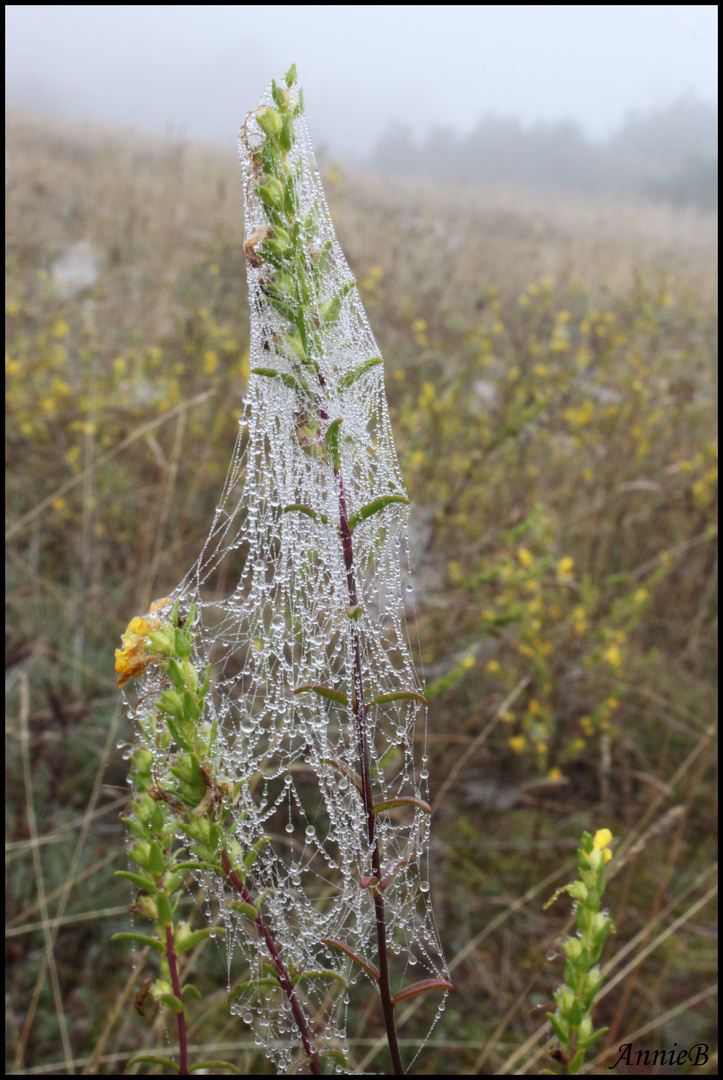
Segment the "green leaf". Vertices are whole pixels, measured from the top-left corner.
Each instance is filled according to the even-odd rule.
[[[337,392],[339,393],[347,389],[373,367],[383,363],[382,358],[377,357],[366,360],[352,371],[343,376],[337,381],[336,388]]]
[[[124,940],[132,941],[144,947],[149,947],[154,949],[165,956],[166,945],[157,939],[147,935],[125,932],[113,935],[110,939],[111,941]]]
[[[398,806],[407,805],[412,805],[421,809],[426,813],[431,815],[432,811],[431,807],[425,800],[415,797],[397,797],[382,802],[375,805],[372,809],[373,814],[380,813]]]
[[[180,1072],[180,1068],[178,1064],[167,1058],[156,1056],[145,1055],[141,1056],[137,1056],[128,1061],[126,1069],[136,1064],[143,1063],[148,1063],[160,1065],[171,1069]]]
[[[175,943],[176,954],[180,955],[191,950],[207,938],[213,933],[225,934],[225,929],[217,926],[202,929],[192,933],[181,941]]]
[[[285,76],[285,80],[287,88],[291,88],[294,82],[297,78],[297,71],[295,63],[292,63]]]
[[[569,1075],[575,1075],[578,1073],[584,1059],[585,1050],[579,1048],[575,1054],[569,1062],[567,1066],[567,1071]]]
[[[369,961],[350,946],[336,938],[321,938],[322,943],[340,950],[350,957],[374,978],[378,983],[380,975],[379,970],[371,961]]]
[[[159,921],[164,928],[171,926],[173,921],[171,906],[167,894],[163,891],[159,891],[156,896],[156,902]]]
[[[285,106],[285,101],[283,91],[276,83],[275,80],[272,80],[272,97],[279,109],[283,110]]]
[[[324,442],[327,459],[335,470],[339,470],[340,464],[339,441],[339,429],[342,422],[342,418],[336,418],[330,425],[327,431]]]
[[[171,1009],[174,1013],[179,1014],[183,1011],[183,1004],[182,1000],[172,994],[165,994],[158,997],[160,1001]]]
[[[276,208],[282,206],[284,193],[281,185],[278,180],[272,177],[266,185],[257,186],[256,191],[263,202],[268,206]],[[268,112],[274,110],[266,110]]]
[[[281,130],[279,134],[279,142],[283,150],[288,152],[294,144],[296,138],[294,128],[292,116],[286,116],[283,122]],[[286,209],[286,200],[283,207]],[[292,216],[290,212],[289,216]]]
[[[578,1037],[578,1045],[581,1050],[586,1050],[593,1046],[609,1029],[608,1027],[602,1027],[602,1028],[592,1033],[588,1039],[582,1039]]]
[[[426,706],[428,704],[427,700],[421,693],[414,691],[399,691],[380,695],[371,700],[370,705],[374,705],[385,704],[395,700],[414,699],[418,700]]]
[[[563,1048],[569,1047],[569,1041],[570,1035],[569,1028],[562,1019],[555,1014],[547,1014],[554,1031]]]
[[[166,868],[166,860],[164,859],[163,852],[158,841],[151,841],[149,857],[149,868],[158,878],[162,875]]]
[[[343,301],[346,296],[355,286],[355,282],[352,281],[345,284],[330,301],[321,305],[320,313],[322,325],[325,331],[333,328],[336,324],[340,315]]]
[[[270,837],[265,836],[258,840],[254,845],[244,859],[244,865],[247,872],[250,870],[263,846],[270,842]]]
[[[255,906],[245,902],[240,902],[234,901],[227,905],[229,909],[240,913],[244,915],[250,920],[255,922],[258,916],[258,912]]]
[[[434,988],[444,988],[450,990],[454,989],[453,985],[449,980],[438,978],[432,978],[419,981],[404,988],[393,996],[392,1003],[395,1007],[401,1001],[411,997],[416,996]]]
[[[397,495],[387,495],[379,498],[368,504],[355,513],[349,520],[348,524],[351,531],[361,522],[383,509],[388,505],[392,503],[400,503],[408,505],[409,499],[403,496]]]
[[[294,689],[294,694],[298,694],[303,692],[312,691],[323,697],[327,698],[339,704],[349,706],[348,698],[342,693],[331,688],[319,685],[304,685]]]
[[[228,999],[229,1004],[238,997],[246,990],[253,987],[273,987],[278,988],[280,985],[278,979],[272,976],[261,977],[244,981],[230,991]]]
[[[242,1075],[237,1067],[228,1062],[219,1060],[211,1060],[209,1061],[199,1062],[188,1067],[189,1074],[201,1070],[220,1069],[227,1069],[235,1074]]]
[[[345,1056],[341,1051],[333,1050],[321,1050],[316,1053],[319,1058],[323,1057],[327,1057],[331,1058],[338,1063],[346,1070],[348,1067],[348,1062]]]
[[[152,895],[155,895],[157,886],[154,878],[149,877],[145,877],[141,875],[126,871],[115,871],[114,876],[125,878],[138,887],[148,892]]]
[[[202,1000],[202,994],[196,986],[188,982],[182,989],[182,996],[185,1001],[185,997],[191,997],[197,1000]]]
[[[328,524],[328,520],[327,516],[320,513],[307,506],[300,504],[291,504],[283,508],[284,513],[292,511],[300,512],[314,519],[318,519],[324,524]]]
[[[301,396],[311,396],[309,388],[306,383],[296,380],[293,376],[270,369],[260,368],[255,368],[250,371],[253,374],[276,379],[294,391]]]

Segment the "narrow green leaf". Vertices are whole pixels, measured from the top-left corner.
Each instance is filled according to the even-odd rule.
[[[183,1011],[183,1002],[179,998],[172,994],[165,994],[158,997],[160,1001],[171,1009],[174,1013],[179,1014]]]
[[[324,524],[328,524],[328,520],[327,516],[320,513],[307,506],[300,504],[291,504],[283,508],[284,513],[292,511],[300,512],[314,519],[317,519]]]
[[[569,1028],[557,1014],[548,1014],[547,1015],[555,1034],[564,1048],[569,1046],[570,1033]]]
[[[186,997],[191,997],[197,1000],[202,1000],[202,994],[196,986],[188,982],[182,989],[182,996],[185,1000]]]
[[[275,103],[279,109],[283,110],[285,106],[285,103],[283,91],[277,84],[275,80],[272,80],[272,96]]]
[[[328,429],[325,438],[325,448],[327,459],[334,469],[338,470],[340,466],[339,439],[339,431],[342,421],[341,417],[333,420]]]
[[[327,698],[339,704],[348,706],[349,702],[347,697],[342,693],[331,688],[319,685],[304,685],[294,689],[294,694],[298,694],[302,692],[312,691],[323,697]]]
[[[217,926],[202,929],[192,933],[181,941],[175,943],[176,954],[180,955],[191,950],[207,938],[213,933],[224,934],[226,929]]]
[[[370,705],[374,705],[385,704],[395,700],[414,699],[418,700],[426,706],[428,704],[427,700],[421,693],[414,691],[399,691],[380,695],[371,700]]]
[[[350,946],[340,940],[333,938],[321,938],[322,943],[338,949],[350,957],[373,977],[378,982],[380,975],[379,970],[372,962],[367,960]]]
[[[372,812],[376,814],[391,809],[398,806],[411,805],[420,808],[426,813],[431,815],[432,811],[428,803],[421,798],[413,797],[396,797],[377,804],[372,808]]]
[[[305,383],[295,380],[293,376],[270,369],[260,368],[253,368],[250,373],[276,379],[297,393],[302,396],[309,396],[310,392],[308,387]]]
[[[262,847],[270,842],[270,837],[264,836],[254,844],[249,853],[245,856],[244,865],[247,872],[251,869]]]
[[[308,360],[307,355],[300,337],[297,330],[294,332],[286,335],[286,340],[297,356],[306,364]]]
[[[340,315],[343,301],[346,296],[354,286],[355,282],[347,282],[332,299],[332,300],[321,306],[321,322],[324,330],[332,329],[336,324]]]
[[[250,920],[255,922],[258,916],[258,911],[254,905],[244,902],[233,901],[227,905],[229,909],[243,914]]]
[[[322,1050],[317,1053],[318,1058],[327,1057],[331,1058],[338,1063],[346,1070],[348,1067],[348,1062],[346,1057],[341,1051],[333,1050]]]
[[[246,990],[253,987],[274,987],[278,988],[280,985],[278,979],[272,976],[261,977],[244,981],[230,991],[228,999],[229,1005]]]
[[[156,1056],[145,1055],[141,1056],[137,1056],[128,1061],[126,1068],[141,1063],[148,1063],[160,1065],[171,1069],[178,1073],[180,1072],[180,1068],[178,1064],[167,1058]]]
[[[157,887],[154,879],[147,878],[141,875],[126,871],[116,871],[114,875],[128,880],[138,887],[154,895]]]
[[[163,852],[158,842],[154,840],[150,844],[149,863],[149,868],[158,878],[162,875],[166,868],[166,860],[164,859]]]
[[[238,1075],[242,1075],[237,1067],[228,1062],[220,1060],[211,1060],[197,1063],[188,1067],[189,1074],[191,1073],[203,1070],[218,1069],[226,1069]]]
[[[363,507],[353,515],[349,520],[349,527],[352,532],[357,524],[373,515],[392,503],[396,503],[409,504],[408,498],[398,495],[387,495],[379,498]]]
[[[449,980],[436,978],[438,979],[427,979],[414,983],[395,994],[392,1000],[394,1007],[401,1001],[414,996],[424,993],[428,990],[436,988],[444,988],[450,990],[454,989],[453,985]]]
[[[341,392],[349,387],[373,367],[383,363],[382,357],[376,357],[366,360],[352,371],[343,376],[337,381],[336,386],[337,393]]]
[[[124,940],[132,941],[144,947],[149,947],[165,955],[166,948],[164,943],[155,938],[145,935],[126,932],[113,935],[110,939],[111,941]]]

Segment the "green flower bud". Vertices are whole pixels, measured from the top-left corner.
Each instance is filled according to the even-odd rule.
[[[257,189],[259,196],[266,205],[273,207],[281,207],[283,202],[283,188],[277,179],[271,178],[266,185],[261,186]]]
[[[588,889],[581,881],[575,881],[567,887],[567,890],[572,897],[579,902],[583,904],[586,900],[588,895]]]
[[[593,1028],[591,1016],[587,1015],[583,1017],[583,1018],[578,1028],[578,1044],[590,1038]]]
[[[264,112],[257,114],[256,118],[259,126],[266,135],[274,137],[280,132],[282,125],[282,118],[280,114],[276,109],[269,107]]]
[[[563,943],[562,948],[570,960],[574,961],[578,959],[582,953],[583,947],[580,939],[575,937],[566,939]]]
[[[164,928],[172,925],[173,920],[172,915],[172,911],[169,899],[165,892],[159,891],[156,897],[156,904],[158,915],[158,920]]]

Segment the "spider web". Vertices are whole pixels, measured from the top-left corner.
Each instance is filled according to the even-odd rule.
[[[264,137],[254,109],[239,142],[245,194],[245,226],[251,320],[249,384],[237,442],[209,535],[198,560],[173,595],[184,613],[197,604],[193,660],[199,672],[213,664],[207,716],[219,724],[222,774],[241,783],[235,836],[245,852],[265,837],[247,881],[288,969],[306,976],[296,987],[316,1049],[348,1050],[347,1011],[354,985],[372,978],[357,962],[324,939],[338,941],[378,965],[374,896],[363,880],[373,875],[366,814],[357,782],[361,756],[353,707],[357,648],[361,662],[374,802],[427,797],[424,690],[413,663],[408,622],[414,627],[406,497],[393,439],[384,387],[380,356],[351,271],[338,244],[303,116],[294,119],[295,141],[288,155],[289,169],[296,170],[299,219],[315,216],[316,227],[308,247],[312,260],[326,249],[326,267],[315,303],[320,334],[318,412],[301,404],[293,385],[300,366],[289,343],[289,324],[267,296],[274,269],[255,249],[269,222],[257,190],[258,149]],[[448,978],[429,897],[429,813],[409,802],[376,815],[376,838],[384,870],[394,872],[384,893],[393,993],[422,978]],[[251,984],[232,1006],[253,1031],[256,1041],[283,1074],[298,1060],[298,1032],[282,990]],[[250,982],[268,973],[269,955],[253,921],[227,907],[228,887],[207,875],[203,883],[220,899],[230,958],[241,952]],[[356,605],[350,604],[350,585],[340,533],[340,484],[350,518],[383,496],[394,496],[379,511],[357,521],[352,534]],[[323,453],[324,435],[339,420],[339,476]],[[320,313],[341,292],[339,319],[327,330]],[[422,732],[422,770],[414,766],[415,730]],[[273,105],[271,86],[261,99],[259,110]],[[335,695],[298,688],[319,686]]]

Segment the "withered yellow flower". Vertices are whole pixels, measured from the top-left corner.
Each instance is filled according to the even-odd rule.
[[[117,684],[120,688],[131,678],[140,677],[156,655],[146,649],[145,642],[149,635],[159,627],[162,617],[157,613],[171,601],[167,598],[151,603],[148,614],[144,617],[133,617],[122,636],[122,648],[115,650],[115,669],[118,674]]]

